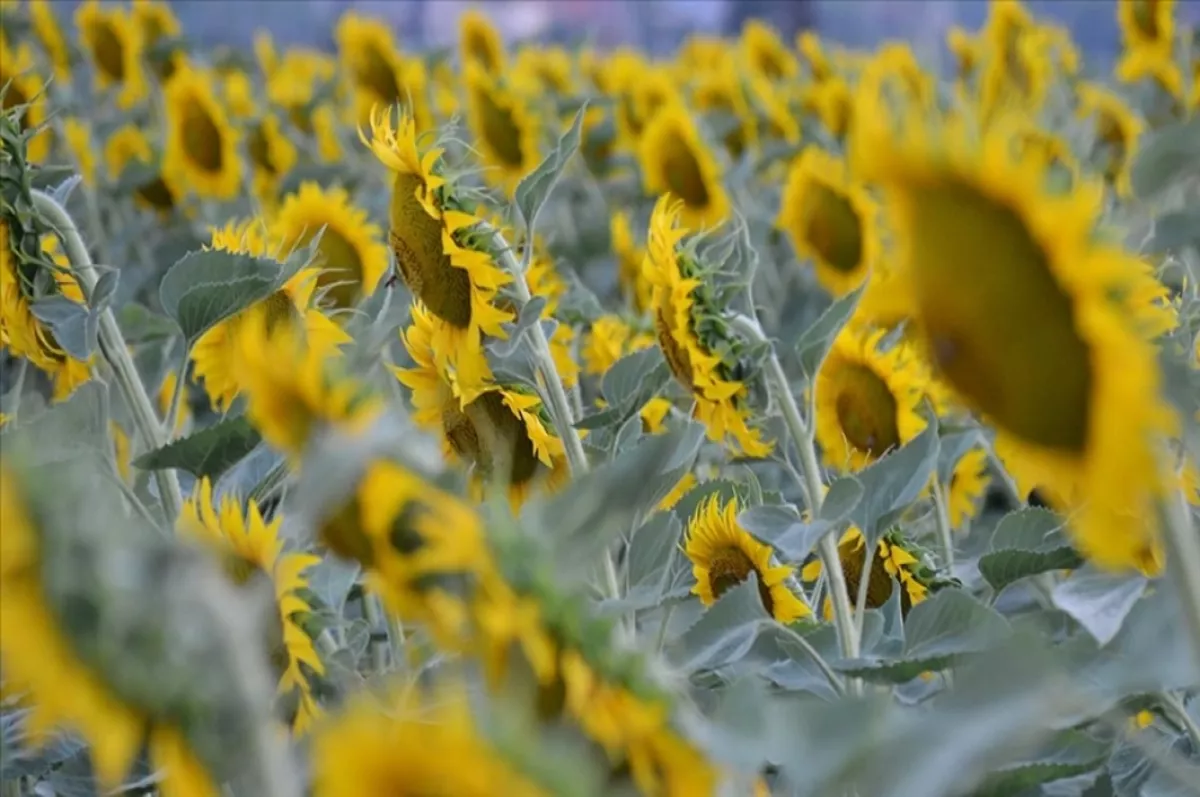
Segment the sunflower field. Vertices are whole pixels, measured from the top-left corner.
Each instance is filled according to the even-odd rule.
[[[1200,31],[1188,31],[1173,0],[1097,3],[1120,22],[1124,48],[1116,65],[1090,63],[1066,31],[1011,0],[993,0],[982,30],[950,30],[941,55],[894,42],[855,52],[805,31],[793,42],[753,20],[732,40],[694,34],[672,57],[504,41],[482,9],[463,15],[455,50],[405,53],[388,25],[349,9],[336,24],[336,52],[280,48],[262,31],[250,52],[194,47],[165,1],[81,2],[70,17],[51,0],[2,0],[0,171],[0,796],[325,797],[1176,797],[1200,791]]]

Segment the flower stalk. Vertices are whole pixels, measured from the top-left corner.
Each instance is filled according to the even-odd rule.
[[[1191,520],[1185,496],[1181,490],[1176,490],[1174,494],[1165,497],[1159,501],[1158,508],[1163,539],[1166,550],[1166,563],[1169,575],[1178,593],[1195,660],[1200,662],[1200,535]]]

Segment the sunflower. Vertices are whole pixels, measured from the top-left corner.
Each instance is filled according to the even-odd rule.
[[[997,431],[996,449],[1024,493],[1039,485],[1058,497],[1058,508],[1069,510],[1076,544],[1099,565],[1111,568],[1156,567],[1154,527],[1128,520],[1143,515],[1160,488],[1154,438],[1162,432],[1168,416],[1159,396],[1160,377],[1153,348],[1138,332],[1120,298],[1135,288],[1145,273],[1139,260],[1094,235],[1102,194],[1087,185],[1069,193],[1047,193],[1040,164],[1015,156],[1007,130],[990,130],[974,140],[966,128],[949,123],[930,129],[917,122],[900,136],[881,127],[864,145],[864,177],[880,184],[890,200],[900,246],[898,268],[912,287],[915,325],[937,369],[964,405],[983,414]],[[970,263],[970,280],[957,279],[964,263]]]
[[[789,237],[797,254],[812,260],[818,281],[833,295],[841,296],[860,286],[879,259],[878,209],[864,187],[850,180],[845,162],[811,145],[792,164],[784,190],[780,212],[776,223]]]
[[[411,390],[415,422],[439,433],[447,456],[474,466],[475,484],[481,489],[488,479],[499,479],[507,486],[514,508],[519,507],[536,484],[544,480],[552,490],[561,485],[568,475],[563,442],[555,432],[540,398],[524,388],[503,385],[490,378],[469,398],[462,393],[456,373],[437,352],[436,345],[440,332],[438,320],[422,305],[416,302],[412,309],[412,321],[401,337],[415,366],[411,368],[391,368],[397,379]]]
[[[167,371],[160,384],[157,396],[158,410],[165,419],[169,414],[179,376],[174,369]],[[191,411],[184,394],[178,407],[175,426],[172,434],[177,437],[183,435],[190,425],[191,421]]]
[[[29,5],[30,19],[35,33],[53,68],[55,80],[68,86],[71,82],[71,55],[67,40],[51,6],[50,0],[30,0]]]
[[[1068,188],[1074,185],[1080,174],[1080,166],[1069,144],[1062,136],[1044,129],[1030,121],[1028,117],[1022,114],[1016,117],[1013,138],[1019,158],[1027,157],[1039,163],[1045,171],[1047,180],[1056,185],[1062,185]]]
[[[33,51],[28,43],[22,43],[16,48],[6,45],[0,51],[0,89],[5,89],[0,111],[6,112],[18,106],[25,105],[20,124],[21,132],[29,132],[44,124],[48,117],[48,101],[45,93],[46,83],[34,72],[35,62]],[[30,162],[35,163],[43,161],[49,153],[52,133],[48,127],[28,139],[26,155]]]
[[[335,33],[342,70],[349,80],[355,98],[356,116],[361,123],[369,121],[372,110],[376,105],[390,106],[401,105],[416,119],[419,131],[427,130],[432,124],[427,101],[426,73],[420,61],[407,61],[401,57],[390,28],[382,22],[353,12],[345,12],[340,19]]]
[[[644,66],[633,72],[632,62],[625,62],[625,66],[617,72],[614,81],[620,86],[615,96],[615,114],[618,143],[624,150],[635,151],[646,127],[660,110],[679,97],[679,88],[672,73],[667,68]]]
[[[924,70],[907,44],[890,42],[882,45],[865,65],[859,80],[860,101],[873,104],[877,112],[910,112],[929,107],[936,97],[936,84],[932,77]]]
[[[75,21],[83,47],[93,64],[95,87],[99,92],[113,87],[118,90],[117,101],[120,108],[127,110],[147,96],[148,88],[142,63],[144,44],[141,31],[129,11],[121,8],[103,8],[97,0],[86,0],[76,8]]]
[[[1077,116],[1094,121],[1096,135],[1092,158],[1098,165],[1107,182],[1112,185],[1119,195],[1126,196],[1130,190],[1130,169],[1142,134],[1145,128],[1144,123],[1119,96],[1096,84],[1084,83],[1077,88],[1078,99]]]
[[[278,624],[272,632],[271,657],[280,672],[279,693],[297,701],[291,724],[297,734],[304,733],[318,715],[319,709],[304,668],[322,676],[325,670],[312,640],[302,627],[301,617],[312,610],[301,593],[309,588],[305,572],[321,560],[312,554],[284,553],[280,534],[281,514],[266,522],[257,505],[250,500],[244,513],[238,501],[230,495],[222,496],[218,504],[214,504],[212,485],[205,476],[183,507],[178,523],[181,531],[202,541],[220,558],[226,574],[235,585],[243,586],[259,575],[268,579],[273,588]]]
[[[807,100],[825,128],[838,142],[846,139],[853,127],[855,108],[853,92],[844,80],[836,77],[825,80],[808,91]]]
[[[159,78],[163,80],[169,79],[177,68],[186,58],[183,52],[177,48],[166,52],[155,52],[160,44],[179,37],[183,29],[168,3],[157,0],[133,0],[131,11],[134,23],[140,30],[144,48],[155,56],[153,63],[154,69]]]
[[[129,124],[118,129],[111,134],[105,144],[104,157],[110,182],[121,178],[127,166],[133,163],[150,166],[154,161],[154,153],[148,140],[142,130],[135,125]],[[134,191],[135,202],[140,206],[152,209],[162,215],[168,215],[177,205],[177,195],[159,173],[139,186]]]
[[[474,10],[467,10],[461,16],[459,22],[459,48],[460,64],[464,74],[472,63],[477,65],[486,73],[494,77],[501,75],[505,69],[506,56],[504,44],[498,31],[492,24],[487,16]]]
[[[954,466],[947,488],[948,495],[947,508],[951,529],[962,529],[965,523],[976,515],[980,507],[980,500],[984,495],[990,481],[987,460],[987,452],[981,448],[973,448],[961,456]]]
[[[369,221],[366,211],[352,204],[348,193],[340,187],[323,188],[315,182],[304,182],[296,193],[288,195],[272,219],[271,230],[287,251],[306,245],[319,233],[319,262],[314,265],[322,269],[317,282],[318,289],[339,309],[351,308],[363,297],[373,294],[389,265],[387,247],[382,241],[382,229]]]
[[[25,500],[28,494],[22,477],[0,462],[0,526],[5,530],[0,539],[0,664],[4,672],[5,692],[23,695],[21,706],[30,712],[25,726],[31,742],[39,746],[49,742],[56,731],[73,731],[88,744],[91,762],[102,790],[115,790],[130,770],[142,746],[150,722],[141,712],[123,701],[107,684],[102,674],[78,656],[60,608],[43,582],[42,548],[45,532],[37,526],[37,515]],[[166,793],[204,795],[217,794],[217,790],[192,754],[182,745],[177,756],[168,761],[150,751],[155,766],[167,765],[163,788]],[[171,731],[160,726],[149,729],[152,735]]]
[[[398,269],[408,287],[436,319],[433,325],[436,339],[433,345],[443,368],[453,368],[463,394],[469,401],[492,374],[483,351],[482,336],[505,337],[502,325],[516,318],[513,313],[496,305],[499,289],[513,277],[497,265],[486,245],[485,236],[471,234],[482,220],[469,212],[443,174],[442,148],[419,149],[413,120],[401,114],[395,127],[387,113],[374,116],[370,143],[360,130],[360,137],[382,163],[395,173],[391,201],[389,238]]]
[[[733,160],[738,161],[748,152],[757,150],[759,143],[758,121],[752,109],[739,72],[731,64],[726,68],[712,71],[701,76],[696,83],[693,93],[693,103],[696,109],[710,115],[715,114],[714,126],[723,126],[729,128],[722,138],[725,149]]]
[[[324,163],[335,163],[341,160],[343,156],[343,152],[339,130],[339,125],[334,107],[327,102],[317,107],[312,114],[313,136],[316,142],[318,159]]]
[[[76,117],[69,117],[63,120],[63,132],[66,143],[84,185],[91,187],[96,184],[96,156],[92,143],[91,129],[87,123]]]
[[[598,376],[603,375],[623,357],[631,353],[655,345],[655,336],[646,332],[637,332],[620,316],[610,314],[599,317],[593,322],[582,351],[585,373]]]
[[[1174,45],[1176,27],[1175,12],[1176,0],[1117,0],[1117,18],[1123,44],[1127,52],[1141,50],[1153,50],[1170,54]]]
[[[314,132],[312,119],[313,101],[335,75],[337,70],[335,60],[323,52],[301,48],[288,49],[280,58],[272,62],[270,71],[266,73],[266,91],[268,100],[274,105],[285,111],[293,125],[303,133],[310,135]],[[263,50],[262,58],[274,57]]]
[[[231,116],[237,119],[248,119],[256,114],[258,103],[252,78],[244,71],[237,68],[231,68],[221,72],[221,86],[223,100]]]
[[[989,7],[989,17],[982,34],[988,49],[988,57],[984,65],[980,93],[981,114],[986,119],[995,114],[1013,110],[1026,113],[1036,113],[1043,104],[1053,71],[1048,56],[1051,44],[1045,31],[1038,27],[1028,12],[1018,0],[998,0]]]
[[[570,55],[560,47],[541,48],[525,47],[519,52],[513,69],[514,81],[526,86],[533,94],[570,96],[575,93],[573,67]]]
[[[617,261],[617,279],[625,295],[633,305],[633,309],[639,313],[646,313],[651,305],[651,286],[643,278],[641,266],[645,256],[644,248],[635,242],[628,214],[624,211],[615,211],[610,218],[610,238],[612,252]]]
[[[800,69],[796,59],[774,30],[762,21],[751,19],[746,22],[742,30],[741,43],[744,59],[750,71],[772,81],[783,81],[793,79]]]
[[[811,30],[803,30],[796,37],[796,48],[813,82],[822,83],[831,78],[833,73],[833,68],[825,51],[819,35]]]
[[[178,195],[192,192],[201,197],[224,200],[235,198],[241,188],[242,164],[238,149],[239,137],[220,102],[212,74],[184,63],[174,73],[165,86],[164,95],[166,126],[163,160],[164,176]]]
[[[866,608],[879,608],[884,606],[891,597],[894,586],[893,579],[900,582],[903,588],[900,598],[902,613],[906,616],[911,607],[927,599],[929,588],[918,571],[922,568],[921,562],[907,546],[907,542],[898,534],[885,534],[878,542],[868,576]],[[839,561],[844,574],[849,595],[854,597],[859,589],[863,570],[865,540],[858,528],[852,526],[843,534],[838,547]],[[815,559],[802,569],[801,578],[807,582],[815,582],[824,570],[820,559]],[[828,619],[832,617],[832,603],[827,596],[823,608],[823,615]]]
[[[722,64],[730,46],[723,38],[693,31],[686,36],[676,55],[675,61],[682,79],[713,68],[715,64]]]
[[[442,686],[441,694],[423,695],[413,685],[391,689],[381,703],[368,691],[353,698],[340,716],[316,729],[313,736],[314,797],[381,797],[409,793],[443,793],[469,797],[487,797],[498,794],[514,797],[542,797],[549,794],[512,762],[475,726],[466,692],[452,692]]]
[[[887,332],[866,330],[856,325],[847,325],[837,336],[815,379],[816,433],[826,464],[836,469],[859,471],[886,453],[902,447],[926,427],[918,409],[925,390],[921,366],[903,342],[885,351],[879,347]]]
[[[1147,79],[1156,87],[1163,101],[1157,104],[1157,109],[1152,105],[1148,115],[1160,126],[1185,115],[1186,99],[1183,73],[1171,53],[1149,48],[1141,48],[1124,53],[1116,68],[1115,73],[1118,80],[1129,85]]]
[[[970,80],[976,73],[985,57],[985,43],[978,37],[974,36],[959,26],[952,26],[947,33],[946,40],[948,48],[955,60],[955,67],[958,80],[964,82]]]
[[[721,181],[720,166],[702,138],[689,112],[682,104],[674,103],[660,111],[646,129],[639,145],[639,156],[646,193],[655,196],[670,194],[676,197],[682,204],[678,211],[685,226],[690,228],[715,227],[730,214],[730,202]]]
[[[547,300],[542,312],[542,318],[553,319],[557,313],[559,301],[566,292],[567,286],[555,268],[553,262],[545,252],[539,252],[539,246],[535,243],[535,254],[524,276],[531,296],[539,296]],[[556,323],[555,331],[548,341],[551,355],[560,379],[565,387],[572,388],[577,384],[580,369],[574,355],[575,341],[575,329],[567,323]]]
[[[484,175],[492,185],[502,189],[511,197],[519,181],[538,165],[540,129],[524,98],[509,88],[504,87],[480,66],[472,62],[466,68],[464,79],[467,101],[467,121],[486,168]]]
[[[297,162],[297,151],[295,146],[283,132],[277,116],[272,113],[267,113],[249,127],[247,139],[247,154],[253,173],[253,193],[260,201],[268,205],[274,205],[275,192],[280,180]]]
[[[350,337],[312,303],[319,274],[314,268],[305,268],[297,272],[275,293],[210,328],[196,342],[191,351],[194,378],[203,380],[205,390],[215,408],[223,412],[246,386],[234,363],[238,330],[245,326],[262,326],[270,333],[284,327],[302,327],[309,346],[321,354],[330,353],[350,341]],[[262,258],[273,258],[281,252],[279,245],[270,238],[264,222],[256,219],[230,222],[223,228],[213,230],[210,247],[215,250]]]
[[[679,225],[679,206],[663,196],[656,204],[650,223],[648,251],[643,267],[645,277],[653,287],[653,306],[658,342],[675,377],[693,395],[696,416],[705,425],[709,439],[718,442],[730,442],[750,456],[766,456],[772,447],[750,423],[751,415],[746,403],[749,387],[735,376],[744,370],[737,353],[743,344],[720,324],[714,324],[724,310],[720,303],[713,303],[705,278],[710,275],[687,249],[676,247],[689,231]]]
[[[746,581],[752,573],[756,574],[760,598],[767,613],[780,623],[788,623],[811,615],[811,609],[786,585],[795,568],[772,564],[773,551],[771,547],[756,540],[737,521],[739,506],[736,498],[722,505],[719,495],[712,495],[701,504],[689,520],[685,544],[685,554],[691,562],[696,584],[692,590],[705,606],[711,606],[728,590]]]

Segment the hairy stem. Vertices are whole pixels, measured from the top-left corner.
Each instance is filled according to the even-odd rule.
[[[949,517],[945,490],[939,479],[935,477],[932,482],[931,491],[935,507],[935,514],[939,539],[942,549],[943,560],[948,571],[952,570],[955,562],[953,538]]]
[[[1176,490],[1174,495],[1168,495],[1159,502],[1158,509],[1166,551],[1166,562],[1169,575],[1178,593],[1196,662],[1200,662],[1200,535],[1192,522],[1185,496],[1181,490]]]
[[[169,406],[164,419],[165,433],[168,440],[174,439],[178,421],[181,400],[184,390],[190,355],[190,347],[185,343],[183,350],[183,354],[175,382]]]

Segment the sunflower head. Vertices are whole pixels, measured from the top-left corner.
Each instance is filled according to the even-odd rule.
[[[771,81],[780,81],[794,78],[798,72],[797,60],[775,31],[760,20],[748,20],[742,30],[741,43],[746,63],[751,71]]]
[[[6,113],[13,109],[21,108],[20,131],[28,136],[26,143],[26,156],[29,162],[40,163],[49,153],[52,133],[48,128],[34,133],[47,119],[48,101],[46,95],[46,81],[35,72],[36,63],[32,47],[24,42],[15,47],[6,44],[0,52],[0,86],[4,95],[0,103],[0,111]]]
[[[524,96],[473,61],[466,66],[463,80],[467,98],[467,122],[485,165],[484,177],[495,187],[502,189],[511,197],[519,181],[538,165],[541,134],[537,119]]]
[[[184,63],[172,76],[164,89],[164,101],[167,119],[163,161],[163,174],[176,194],[193,193],[201,197],[223,200],[232,199],[241,189],[242,165],[239,149],[239,135],[231,124],[216,87],[215,76],[210,72]]]
[[[56,80],[68,86],[71,82],[71,51],[66,38],[49,0],[30,0],[29,5],[30,18],[34,31],[53,65]]]
[[[272,113],[267,113],[250,125],[247,138],[247,149],[250,163],[254,172],[254,185],[255,195],[262,201],[269,203],[274,202],[279,181],[296,163],[298,155],[296,147],[284,132],[277,116]]]
[[[1099,85],[1086,83],[1079,86],[1077,92],[1078,99],[1077,114],[1080,118],[1088,120],[1094,125],[1095,139],[1090,159],[1107,181],[1121,195],[1128,195],[1130,188],[1130,169],[1141,137],[1145,129],[1145,123],[1120,96]]]
[[[130,11],[122,8],[103,8],[98,0],[86,0],[76,8],[75,21],[85,51],[93,64],[95,85],[98,90],[117,89],[117,102],[122,109],[128,109],[143,99],[148,92],[143,63],[145,43],[142,31]]]
[[[693,94],[693,102],[696,108],[706,114],[714,126],[726,130],[722,142],[731,159],[738,161],[749,152],[757,150],[759,143],[759,127],[740,73],[730,64],[725,68],[705,73],[697,80]],[[770,83],[760,76],[759,81]]]
[[[1120,0],[1117,4],[1117,19],[1126,51],[1146,50],[1170,53],[1174,45],[1176,26],[1176,0]]]
[[[504,71],[506,60],[505,46],[499,32],[486,15],[473,10],[469,10],[461,15],[459,22],[459,55],[461,65],[464,71],[472,64],[479,66],[487,74],[498,76]]]
[[[649,309],[651,301],[651,286],[643,279],[642,265],[645,255],[644,248],[635,240],[628,214],[621,209],[613,213],[610,219],[610,239],[612,252],[617,261],[617,275],[618,281],[636,312],[641,313]]]
[[[673,103],[658,112],[645,130],[639,145],[639,160],[642,168],[645,191],[654,196],[673,195],[680,204],[677,210],[686,226],[694,228],[714,227],[726,219],[730,211],[730,202],[721,181],[721,172],[718,162],[702,137],[687,108],[680,103]]]

